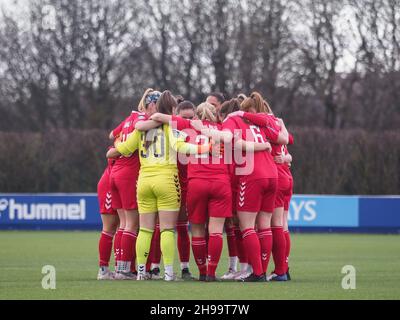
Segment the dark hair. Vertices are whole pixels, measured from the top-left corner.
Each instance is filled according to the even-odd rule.
[[[178,104],[179,104],[184,101],[184,99],[182,95],[176,95],[175,97]]]
[[[233,98],[232,100],[226,101],[221,105],[220,114],[220,115],[224,115],[224,118],[229,114],[233,112],[241,110],[240,109],[240,103],[238,99],[237,98]]]
[[[177,107],[176,112],[177,114],[181,111],[183,110],[192,109],[194,112],[196,108],[195,105],[190,101],[186,100],[181,102],[180,102]]]
[[[158,112],[165,114],[172,115],[172,112],[173,108],[177,106],[177,103],[175,98],[168,89],[162,92],[162,93],[156,104]]]
[[[225,101],[225,98],[223,94],[219,92],[213,92],[211,93],[207,96],[212,96],[216,98],[221,104]]]

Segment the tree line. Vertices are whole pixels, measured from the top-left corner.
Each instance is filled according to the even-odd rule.
[[[275,113],[281,116],[292,126],[311,126],[335,129],[358,128],[375,131],[398,128],[400,123],[400,2],[396,0],[338,0],[334,1],[312,0],[137,0],[133,1],[111,0],[33,0],[13,9],[3,7],[0,16],[0,125],[1,131],[41,131],[53,128],[109,129],[135,108],[145,88],[168,89],[196,103],[200,103],[210,91],[221,91],[229,98],[243,92],[260,91],[269,101]]]
[[[294,179],[294,193],[311,194],[400,194],[400,135],[394,131],[386,131],[382,133],[369,133],[364,130],[356,129],[342,131],[329,129],[292,127],[292,132],[295,138],[295,144],[289,147],[289,151],[293,156],[293,163],[291,169]],[[107,139],[108,131],[96,129],[87,130],[71,129],[59,129],[41,133],[21,132],[0,132],[0,192],[96,192],[96,186],[106,166],[105,154],[110,143]]]

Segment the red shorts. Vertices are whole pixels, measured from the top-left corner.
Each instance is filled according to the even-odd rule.
[[[136,187],[138,176],[138,172],[137,174],[123,175],[119,172],[115,174],[111,171],[110,177],[110,181],[112,201],[112,207],[115,209],[136,210],[138,207],[136,195]]]
[[[187,201],[188,217],[190,222],[196,224],[201,224],[206,223],[209,217],[217,217],[224,218],[232,217],[232,203],[231,199],[232,195],[230,180],[228,178],[226,181],[218,180],[213,181],[202,179],[198,179],[194,178],[189,180],[188,186]]]
[[[104,172],[98,183],[97,188],[97,192],[99,205],[99,209],[101,214],[111,214],[116,215],[117,211],[112,208],[112,197],[110,189],[110,170],[108,167]]]
[[[231,180],[232,198],[232,210],[234,215],[236,215],[236,208],[237,194],[238,182],[239,180],[237,176],[231,176]]]
[[[289,193],[285,195],[284,200],[284,211],[288,211],[289,209],[289,207],[291,199],[293,192],[293,179],[290,179],[290,191]]]
[[[289,178],[284,176],[280,176],[278,179],[278,183],[276,196],[275,203],[275,208],[277,208],[284,207],[285,199],[289,197],[290,200],[290,198],[292,189],[292,185],[291,181],[293,181]]]
[[[277,187],[277,178],[269,178],[247,181],[243,178],[239,180],[236,203],[236,210],[239,211],[254,212],[258,212],[263,211],[272,213],[274,209],[275,200]]]

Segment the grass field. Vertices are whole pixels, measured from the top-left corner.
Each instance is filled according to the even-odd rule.
[[[295,234],[291,235],[293,246],[290,265],[293,280],[285,283],[243,283],[225,282],[221,283],[183,282],[166,283],[162,281],[97,281],[97,242],[99,234],[95,232],[26,232],[0,231],[0,299],[179,299],[341,299],[400,299],[400,236],[392,235]],[[43,265],[53,265],[56,269],[56,290],[44,290],[41,286],[42,275],[41,270]],[[344,265],[353,265],[356,269],[356,290],[343,290],[341,286],[342,276],[341,270]],[[227,253],[225,249],[217,272],[220,276],[227,269]],[[197,275],[197,268],[191,260],[191,268]]]

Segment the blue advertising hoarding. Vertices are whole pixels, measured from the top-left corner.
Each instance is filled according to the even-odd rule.
[[[395,232],[400,233],[400,196],[379,196],[375,197],[351,196],[303,195],[294,195],[289,208],[289,226],[295,230],[304,231],[356,231],[379,232]],[[87,194],[0,194],[0,229],[46,229],[51,230],[58,229],[101,230],[101,221],[97,197],[93,192]]]
[[[294,195],[290,204],[288,220],[289,220],[289,225],[295,227],[358,227],[359,223],[358,218],[358,197],[350,196],[333,196],[311,195]]]
[[[96,194],[0,194],[0,229],[94,229],[101,228],[101,221],[99,213],[99,207]]]

